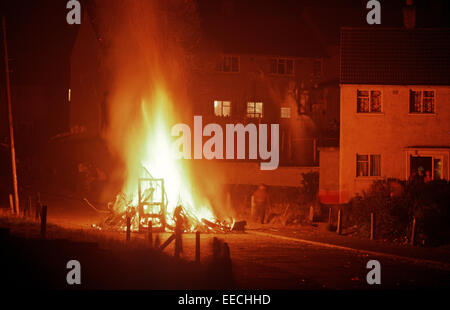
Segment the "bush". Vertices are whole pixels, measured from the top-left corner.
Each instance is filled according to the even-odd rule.
[[[303,200],[308,203],[316,201],[319,188],[319,173],[317,172],[309,172],[305,173],[302,173],[301,190],[302,191],[300,191],[303,196]]]
[[[349,225],[357,225],[360,234],[368,236],[370,228],[370,213],[374,212],[376,223],[375,237],[395,241],[405,241],[411,234],[411,226],[412,218],[416,217],[416,239],[418,243],[429,245],[437,245],[447,243],[450,232],[449,224],[450,220],[449,204],[450,198],[450,182],[442,180],[437,180],[429,182],[404,182],[392,179],[374,182],[368,191],[353,199],[349,205],[348,216]]]

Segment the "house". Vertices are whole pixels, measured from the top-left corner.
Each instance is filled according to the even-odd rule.
[[[328,139],[333,138],[337,147],[338,135],[339,101],[338,72],[339,50],[328,47],[320,38],[320,34],[300,10],[287,10],[286,5],[270,4],[276,14],[255,13],[266,3],[251,7],[248,3],[227,0],[208,4],[209,13],[204,19],[204,34],[213,54],[211,65],[199,83],[199,90],[195,97],[196,106],[194,112],[213,122],[232,123],[280,123],[280,166],[318,166],[319,161],[317,147]]]
[[[406,28],[341,28],[340,112],[340,136],[338,176],[339,202],[346,203],[354,196],[363,192],[376,180],[392,178],[406,180],[417,174],[427,174],[434,179],[449,179],[450,133],[450,28],[433,28],[414,29],[410,18]]]

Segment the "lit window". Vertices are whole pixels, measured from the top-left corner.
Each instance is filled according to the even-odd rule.
[[[227,117],[231,116],[231,102],[229,101],[216,101],[218,100],[214,101],[214,112],[216,116]]]
[[[291,108],[289,107],[281,107],[281,118],[291,118]]]
[[[367,91],[369,90],[357,90],[357,112],[360,113],[380,113],[381,111],[381,91],[375,90]]]
[[[234,73],[239,72],[239,57],[237,56],[223,56],[220,61],[217,65],[216,67],[216,71],[225,72],[232,72]]]
[[[294,71],[293,69],[293,65],[294,63],[293,59],[281,58],[274,58],[270,59],[270,73],[275,74],[288,75],[292,75]]]
[[[247,102],[247,117],[252,118],[262,118],[263,116],[263,103],[261,102]]]
[[[365,155],[357,154],[356,157],[356,176],[358,177],[377,176],[381,176],[381,155]]]
[[[410,90],[410,113],[434,113],[434,91],[416,91]]]

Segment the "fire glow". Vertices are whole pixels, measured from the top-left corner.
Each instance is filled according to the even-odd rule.
[[[106,137],[112,150],[116,152],[123,161],[125,166],[121,177],[124,181],[122,191],[110,205],[110,211],[120,219],[109,221],[114,225],[123,227],[125,217],[132,217],[132,229],[136,230],[152,221],[152,225],[164,224],[173,228],[173,215],[176,208],[181,205],[186,219],[185,230],[192,230],[205,223],[218,223],[217,217],[202,187],[193,175],[189,162],[177,160],[173,152],[173,138],[170,134],[172,125],[190,114],[190,102],[187,90],[189,81],[185,63],[187,53],[182,41],[188,36],[183,32],[185,25],[179,24],[181,20],[177,15],[195,11],[191,2],[177,3],[185,7],[172,7],[164,1],[131,1],[126,4],[114,3],[115,7],[108,6],[108,15],[104,16],[103,24],[107,42],[111,44],[107,58],[112,71],[110,116],[110,124]],[[218,190],[216,180],[208,180],[209,186]],[[156,216],[148,216],[148,213],[161,215],[159,224]]]
[[[167,196],[167,214],[172,214],[177,206],[181,205],[187,213],[199,220],[204,219],[215,220],[209,205],[201,203],[195,200],[192,194],[194,190],[191,185],[191,179],[187,167],[183,166],[183,162],[177,159],[173,153],[172,138],[169,134],[169,122],[165,121],[170,118],[167,107],[172,105],[171,101],[165,93],[163,89],[157,89],[152,100],[153,109],[152,118],[148,111],[146,102],[142,101],[142,113],[144,120],[144,135],[145,135],[143,147],[145,151],[145,156],[141,161],[141,165],[149,172],[153,178],[163,179]],[[140,177],[134,177],[130,180],[129,191],[133,198],[132,205],[138,205],[138,200],[137,185],[134,181]],[[171,219],[169,215],[167,219],[171,224]]]

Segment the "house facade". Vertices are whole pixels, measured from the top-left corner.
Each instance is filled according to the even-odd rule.
[[[368,189],[374,180],[393,178],[403,180],[407,180],[417,175],[433,179],[449,179],[450,133],[450,59],[450,31],[446,29],[426,29],[342,28],[341,34],[340,117],[339,178],[339,203],[346,203],[353,197]]]
[[[284,166],[318,166],[318,154],[317,149],[322,137],[326,136],[326,129],[334,127],[337,134],[338,104],[338,89],[337,84],[326,85],[322,84],[328,75],[325,71],[328,59],[317,57],[294,56],[290,55],[284,56],[264,54],[225,54],[219,54],[216,66],[210,71],[201,83],[200,91],[196,95],[194,113],[202,116],[208,122],[218,123],[224,125],[228,123],[255,123],[280,124],[280,164]]]

